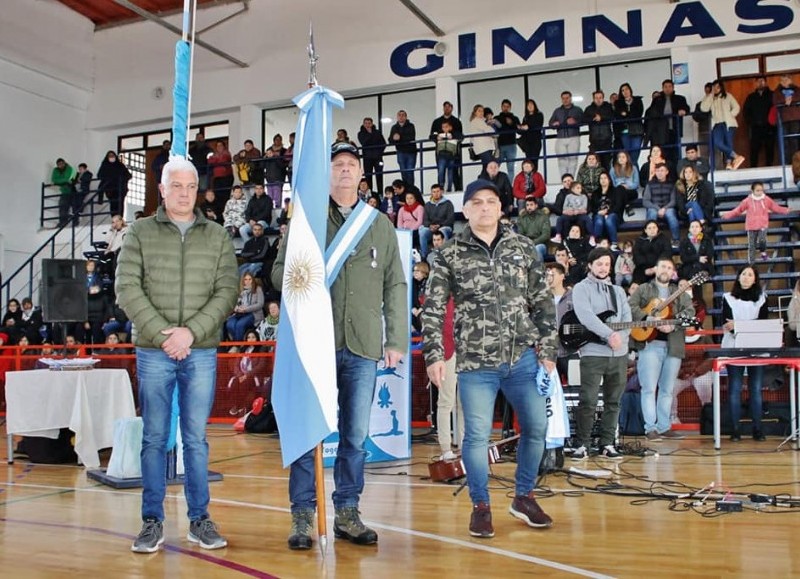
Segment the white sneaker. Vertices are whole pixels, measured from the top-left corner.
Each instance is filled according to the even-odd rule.
[[[587,458],[588,454],[587,450],[585,446],[581,446],[574,450],[571,456],[571,460],[583,460]]]
[[[590,236],[589,241],[589,245],[593,247],[597,246],[596,245],[596,241],[594,236]]]
[[[451,450],[448,450],[441,454],[441,460],[448,461],[456,460],[458,458],[456,454]]]
[[[562,242],[562,238],[560,234],[556,234],[550,241],[555,244],[559,244]]]

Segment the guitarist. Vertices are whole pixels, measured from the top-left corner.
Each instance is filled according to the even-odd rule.
[[[652,329],[650,341],[638,341],[631,337],[631,346],[639,352],[637,366],[638,377],[641,387],[641,403],[646,437],[649,442],[656,442],[665,439],[682,439],[683,435],[671,429],[671,409],[673,401],[673,390],[685,353],[685,331],[681,326],[663,325]],[[653,319],[648,314],[661,302],[680,289],[678,284],[672,282],[675,272],[675,265],[670,257],[660,257],[656,263],[654,280],[639,286],[629,299],[633,320]],[[677,300],[673,301],[667,314],[673,318],[679,316],[693,317],[695,312],[691,297],[691,290],[681,292]],[[663,313],[658,317],[665,317]]]
[[[581,324],[602,339],[604,343],[589,342],[579,349],[580,357],[581,388],[576,423],[576,435],[577,447],[571,456],[573,460],[587,459],[601,379],[604,399],[604,409],[601,421],[599,449],[602,457],[610,459],[619,459],[623,456],[615,449],[615,438],[619,413],[619,405],[626,383],[626,378],[629,330],[612,330],[597,315],[609,311],[615,312],[606,322],[631,322],[631,312],[623,289],[611,283],[613,253],[609,249],[597,247],[590,252],[588,258],[589,273],[584,280],[575,285],[573,292],[574,311]]]

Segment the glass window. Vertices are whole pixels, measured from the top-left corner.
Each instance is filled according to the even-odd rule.
[[[167,140],[171,141],[171,131],[157,133],[146,135],[146,148],[152,148],[161,147],[163,142],[163,141]]]
[[[751,76],[757,75],[760,69],[758,56],[750,58],[727,60],[718,60],[720,76],[722,77]]]
[[[131,136],[120,137],[119,142],[119,151],[134,150],[139,150],[144,148],[144,135],[135,135]]]
[[[229,125],[228,121],[223,123],[209,125],[202,126],[206,140],[207,139],[223,139],[229,137]]]
[[[771,73],[785,71],[793,71],[800,70],[800,51],[788,54],[767,55],[765,58],[765,68],[767,73]]]
[[[339,129],[343,129],[347,131],[349,139],[354,143],[358,145],[357,135],[365,117],[371,117],[378,127],[379,121],[378,115],[379,111],[378,96],[370,96],[368,97],[358,97],[346,99],[344,109],[333,108],[333,138],[336,139],[336,133]]]
[[[276,134],[280,133],[283,137],[284,142],[287,146],[289,141],[288,135],[296,130],[298,114],[298,110],[293,104],[292,106],[266,110],[264,112],[264,141],[261,145],[261,151],[272,144],[273,138]]]
[[[662,81],[671,77],[671,64],[668,58],[649,61],[633,62],[600,67],[600,87],[605,93],[607,101],[610,94],[618,91],[620,85],[626,82],[630,84],[636,96],[642,96],[645,107],[649,106],[652,92],[656,90],[660,90]]]
[[[381,129],[388,142],[390,128],[396,121],[396,115],[399,110],[406,110],[409,120],[414,124],[417,140],[424,140],[428,137],[432,121],[439,115],[437,106],[435,102],[435,90],[431,88],[382,95],[381,106],[382,115],[387,122],[381,122]],[[424,193],[437,179],[437,174],[435,156],[432,143],[425,143],[426,150],[423,154],[422,165],[424,169],[420,178],[420,163],[418,158],[416,163],[415,184]],[[384,162],[385,182],[388,186],[394,179],[400,178],[394,147],[388,146]]]

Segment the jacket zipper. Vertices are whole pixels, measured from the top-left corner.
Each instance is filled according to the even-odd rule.
[[[185,271],[184,273],[185,250],[185,235],[178,230],[181,240],[180,265],[180,290],[179,305],[178,328],[183,326],[184,301]],[[189,232],[187,229],[187,235]],[[173,227],[178,227],[173,225]]]

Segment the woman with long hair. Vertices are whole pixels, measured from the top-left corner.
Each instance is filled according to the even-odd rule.
[[[670,242],[661,230],[657,221],[651,220],[646,222],[641,236],[634,241],[633,258],[635,265],[633,276],[633,283],[642,284],[652,280],[655,275],[655,267],[660,257],[665,256],[671,257],[672,251]]]
[[[676,186],[676,198],[678,218],[685,222],[697,220],[703,225],[712,220],[714,211],[715,201],[713,188],[705,181],[692,165],[687,165],[681,170],[681,174]]]
[[[625,151],[619,151],[616,156],[609,172],[614,187],[621,187],[624,193],[623,197],[625,209],[628,209],[629,205],[638,198],[640,183],[640,178],[638,166],[632,161],[630,155]],[[633,214],[632,210],[629,210],[629,215]]]
[[[726,161],[726,169],[731,170],[738,169],[745,160],[743,156],[736,154],[733,148],[734,138],[738,125],[736,118],[740,111],[740,106],[734,97],[726,92],[724,82],[717,78],[712,84],[712,91],[703,98],[700,105],[700,110],[711,113],[712,143],[714,149],[722,153]]]
[[[766,319],[770,316],[766,298],[766,294],[761,287],[757,270],[749,265],[744,265],[738,272],[731,291],[724,294],[722,312],[725,322],[722,327],[725,331],[721,344],[721,348],[733,348],[735,321]],[[762,403],[761,389],[763,382],[764,367],[757,365],[746,366],[736,365],[728,365],[728,399],[733,428],[730,438],[733,442],[741,440],[739,425],[741,414],[741,391],[745,367],[748,373],[749,405],[752,422],[752,438],[757,441],[766,440],[761,427]]]
[[[681,265],[678,271],[681,278],[687,280],[701,271],[706,271],[712,276],[714,272],[714,257],[715,251],[712,237],[705,234],[701,222],[695,219],[690,222],[686,236],[682,241],[679,249],[681,260]],[[693,295],[702,295],[702,286],[693,286]]]
[[[474,153],[482,163],[482,167],[485,168],[489,161],[493,159],[496,146],[496,132],[494,128],[488,124],[484,116],[484,105],[476,104],[473,108],[469,121],[468,130],[471,135],[470,139],[472,143],[471,147]]]
[[[525,153],[526,157],[534,162],[537,168],[542,146],[542,130],[544,123],[544,117],[537,104],[533,98],[526,101],[525,113],[519,128],[521,141],[520,145]]]
[[[259,324],[264,319],[264,294],[259,282],[249,270],[240,277],[240,294],[233,312],[226,322],[225,327],[230,340],[235,341],[242,341],[246,330]]]
[[[641,167],[639,179],[643,187],[650,181],[655,178],[655,173],[656,167],[660,164],[664,164],[667,166],[669,173],[668,179],[674,180],[674,169],[671,163],[666,159],[660,146],[656,145],[652,145],[650,151],[647,161]]]
[[[636,165],[640,154],[644,131],[643,120],[644,110],[642,98],[634,95],[630,84],[626,82],[620,85],[617,100],[614,105],[615,113],[615,119],[622,121],[618,125],[621,135],[623,147],[630,157],[633,164]]]
[[[99,179],[98,190],[98,200],[104,193],[109,202],[109,207],[111,216],[118,215],[124,216],[125,200],[128,190],[128,182],[132,177],[131,173],[118,157],[115,151],[109,150],[102,161],[97,173],[97,178]]]
[[[590,201],[590,211],[594,214],[593,223],[593,235],[596,239],[602,237],[606,232],[612,251],[617,251],[617,245],[618,237],[617,233],[618,227],[621,222],[624,203],[623,195],[619,188],[615,187],[608,173],[604,171],[599,175],[599,189],[592,197]]]

